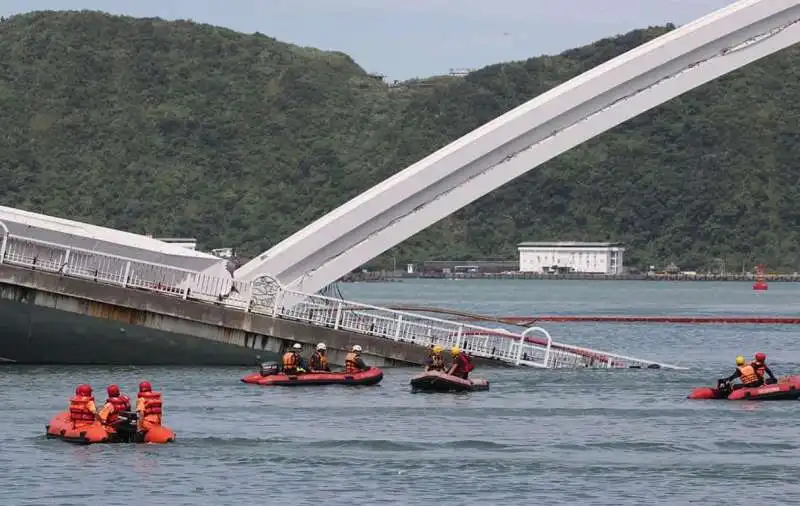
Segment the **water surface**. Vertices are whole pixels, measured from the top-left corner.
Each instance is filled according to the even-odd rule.
[[[147,505],[291,504],[320,502],[401,505],[460,504],[466,505],[525,504],[787,504],[800,493],[800,402],[743,403],[685,400],[689,390],[730,372],[735,354],[765,351],[777,373],[800,372],[798,333],[794,327],[690,326],[574,324],[546,326],[558,340],[690,365],[691,370],[550,371],[483,369],[475,373],[491,380],[491,391],[462,395],[411,394],[407,383],[414,369],[389,369],[379,387],[266,388],[237,382],[248,370],[240,368],[0,367],[0,402],[4,407],[0,430],[0,488],[4,505],[74,505],[97,501],[142,499]],[[574,313],[665,313],[792,314],[797,296],[795,285],[772,284],[767,294],[753,294],[745,283],[719,283],[426,281],[406,283],[344,285],[345,297],[376,303],[427,303],[497,314]],[[141,379],[147,379],[165,393],[166,422],[178,432],[177,444],[162,446],[129,445],[78,447],[43,438],[44,423],[64,406],[75,384],[89,381],[98,389],[115,380],[130,392]]]

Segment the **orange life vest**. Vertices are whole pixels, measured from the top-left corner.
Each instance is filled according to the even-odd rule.
[[[358,356],[353,352],[351,352],[346,355],[345,362],[345,373],[356,373],[362,371],[358,364]]]
[[[766,364],[762,362],[759,362],[754,360],[750,364],[753,368],[758,376],[763,379],[764,375],[766,371]]]
[[[445,363],[443,358],[440,353],[436,353],[431,355],[431,363],[429,367],[430,370],[441,371],[445,369]]]
[[[745,385],[757,383],[760,379],[754,367],[750,365],[736,367],[740,374],[739,376],[742,384]]]
[[[70,419],[73,423],[91,423],[95,421],[95,415],[88,407],[89,403],[95,401],[92,396],[76,396],[71,397],[69,409]]]
[[[282,360],[282,365],[284,370],[296,370],[298,363],[297,356],[293,351],[288,351],[283,355]]]
[[[147,418],[152,421],[159,424],[161,423],[162,411],[162,396],[160,392],[154,392],[139,392],[138,397],[144,399],[144,407],[142,415],[143,418]]]
[[[329,362],[327,356],[322,354],[316,351],[312,356],[309,362],[310,368],[314,370],[320,370],[324,371],[328,369]]]
[[[130,399],[124,395],[119,396],[107,398],[106,403],[112,404],[113,408],[113,412],[109,415],[107,419],[107,423],[112,423],[116,422],[119,418],[119,412],[130,411]]]

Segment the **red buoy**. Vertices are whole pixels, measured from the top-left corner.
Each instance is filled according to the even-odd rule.
[[[768,286],[765,280],[765,264],[760,264],[756,266],[756,280],[753,286],[753,290],[760,291],[764,291],[768,290]]]

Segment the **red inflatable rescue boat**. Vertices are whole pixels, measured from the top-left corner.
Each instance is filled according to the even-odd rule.
[[[702,400],[713,399],[742,400],[795,400],[800,399],[800,376],[795,375],[780,378],[777,383],[764,385],[757,387],[722,388],[700,387],[693,390],[688,397],[688,399]]]
[[[412,393],[421,392],[437,392],[441,393],[450,392],[465,392],[489,390],[489,382],[484,379],[464,379],[438,371],[428,371],[420,374],[412,378],[410,382]]]
[[[370,386],[378,384],[383,378],[383,373],[381,369],[373,367],[357,373],[333,372],[306,372],[292,375],[288,375],[278,372],[277,364],[262,364],[259,372],[254,373],[244,376],[241,381],[248,384],[255,384],[265,386],[311,386],[334,385],[363,386]]]
[[[135,423],[133,419],[128,423],[112,426],[108,426],[97,421],[89,423],[75,424],[70,420],[69,412],[63,412],[56,415],[46,426],[46,437],[83,445],[103,443],[142,443],[163,444],[175,441],[175,433],[169,428],[165,426],[156,426],[144,432],[137,432]]]

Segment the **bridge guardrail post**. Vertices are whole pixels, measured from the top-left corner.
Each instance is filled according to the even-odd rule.
[[[276,317],[280,316],[279,308],[283,298],[284,294],[284,290],[282,286],[279,286],[275,294],[273,303],[272,308],[271,316]]]
[[[251,312],[253,305],[254,289],[254,285],[252,282],[248,282],[245,286],[247,286],[247,295],[246,299],[245,312]]]
[[[193,283],[196,279],[196,274],[193,274],[186,277],[186,285],[183,290],[182,297],[185,301],[189,298],[190,287],[194,285],[194,283]]]
[[[66,248],[65,253],[62,265],[60,269],[62,275],[67,275],[69,272],[69,265],[71,253],[71,248]]]
[[[339,329],[341,320],[342,312],[342,300],[337,303],[335,318],[334,323],[334,329],[337,330]]]
[[[401,328],[403,324],[403,315],[399,314],[396,319],[393,320],[395,324],[395,330],[393,338],[395,341],[399,341],[400,336]]]
[[[129,278],[131,269],[131,263],[132,262],[128,261],[125,263],[125,267],[121,285],[126,288],[128,285]]]
[[[0,226],[3,230],[2,240],[0,243],[0,264],[4,263],[8,239],[9,231],[6,225],[0,220]]]

